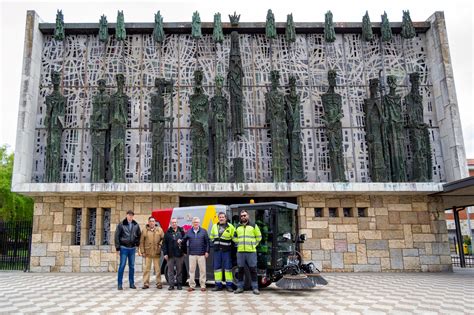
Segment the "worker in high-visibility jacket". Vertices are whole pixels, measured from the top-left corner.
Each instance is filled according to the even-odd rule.
[[[210,239],[213,244],[214,251],[213,262],[215,286],[212,291],[219,291],[223,290],[223,269],[224,271],[227,292],[228,291],[232,293],[233,289],[232,259],[231,252],[232,254],[232,240],[235,232],[235,228],[231,223],[227,222],[227,218],[225,212],[220,212],[218,215],[218,223],[213,225],[211,230]]]
[[[235,294],[242,293],[244,285],[245,266],[247,265],[249,268],[251,279],[251,285],[254,294],[259,294],[257,278],[257,253],[256,248],[262,238],[262,236],[258,225],[250,223],[249,213],[245,210],[240,211],[240,222],[235,231],[233,240],[237,245],[237,253],[238,277],[237,290],[234,291]]]

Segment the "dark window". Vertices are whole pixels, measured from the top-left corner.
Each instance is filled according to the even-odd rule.
[[[96,243],[96,208],[89,208],[88,211],[88,245],[95,245]]]
[[[103,211],[103,236],[102,245],[110,245],[110,237],[111,217],[111,209],[109,208],[104,208]]]
[[[343,216],[346,217],[352,217],[353,215],[353,213],[352,208],[343,208]]]
[[[329,217],[337,217],[337,208],[329,208]]]
[[[74,217],[75,232],[73,240],[73,245],[80,245],[81,233],[81,225],[82,209],[80,208],[75,208],[73,209]]]
[[[359,207],[358,210],[358,216],[361,217],[367,217],[367,208],[363,208]]]
[[[317,217],[323,217],[323,208],[315,208],[314,211],[314,216]]]

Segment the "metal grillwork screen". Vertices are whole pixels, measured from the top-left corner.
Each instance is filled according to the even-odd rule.
[[[74,208],[74,215],[75,232],[73,241],[73,245],[80,245],[81,235],[81,225],[82,209],[80,208]]]
[[[25,271],[29,270],[30,255],[31,249],[32,227],[32,221],[14,221],[8,222],[0,221],[0,270],[21,270]]]
[[[91,245],[96,245],[96,226],[97,212],[95,208],[89,208],[88,211],[88,244]]]
[[[111,218],[111,209],[109,208],[104,208],[103,211],[103,232],[102,245],[110,245],[110,238]]]
[[[217,73],[226,77],[230,47],[230,36],[226,35],[223,45],[213,43],[210,34],[197,41],[189,35],[168,35],[162,45],[155,43],[151,35],[128,35],[125,41],[117,43],[112,35],[105,46],[96,35],[70,35],[62,42],[57,42],[50,36],[46,36],[43,49],[40,93],[37,112],[35,154],[33,168],[33,182],[44,182],[45,132],[44,128],[45,96],[52,91],[50,73],[52,69],[62,72],[62,92],[68,99],[62,143],[62,182],[89,182],[91,168],[90,117],[92,110],[92,98],[97,92],[97,80],[104,77],[107,81],[107,91],[110,95],[116,91],[115,74],[124,73],[126,81],[126,92],[132,100],[128,110],[129,122],[126,134],[126,182],[150,182],[151,136],[149,128],[150,97],[154,90],[153,82],[157,76],[175,80],[175,90],[166,99],[165,114],[175,117],[172,129],[166,129],[164,170],[166,182],[191,182],[191,158],[189,97],[192,93],[193,71],[199,68],[204,72],[205,93],[211,98],[214,94],[214,78]],[[265,104],[264,97],[270,86],[269,70],[275,69],[281,72],[282,93],[290,75],[295,75],[302,104],[301,121],[301,133],[305,175],[309,182],[325,182],[330,180],[327,141],[322,120],[323,108],[320,96],[327,91],[327,71],[332,68],[338,71],[337,90],[343,97],[343,146],[346,177],[352,182],[370,182],[364,126],[363,102],[368,96],[368,79],[390,74],[398,76],[399,92],[404,97],[409,91],[408,73],[416,71],[420,72],[426,122],[430,126],[433,166],[433,182],[444,181],[439,132],[427,59],[425,34],[419,34],[413,39],[406,40],[395,34],[390,42],[383,43],[377,38],[372,42],[362,42],[359,34],[338,34],[335,43],[325,43],[322,34],[298,34],[295,43],[287,43],[282,35],[272,41],[263,34],[239,34],[244,74],[244,118],[245,134],[238,142],[229,144],[228,158],[243,157],[246,182],[271,182],[271,149],[268,129],[265,125]],[[407,163],[410,170],[411,157],[407,156]]]

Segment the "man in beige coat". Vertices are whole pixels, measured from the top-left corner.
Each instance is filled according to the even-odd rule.
[[[143,285],[142,289],[149,289],[151,264],[153,263],[154,270],[156,275],[156,285],[158,289],[162,289],[161,279],[160,262],[161,247],[163,242],[164,237],[164,233],[161,227],[157,226],[154,218],[151,215],[148,220],[148,223],[141,233],[140,243],[139,254],[145,258],[145,268],[143,278]]]

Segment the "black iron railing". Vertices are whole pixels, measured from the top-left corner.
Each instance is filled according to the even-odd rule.
[[[464,266],[467,268],[474,268],[474,256],[470,255],[464,255],[466,265]],[[460,259],[459,255],[451,255],[452,263],[453,266],[457,267],[461,267]]]
[[[0,221],[0,270],[21,270],[25,271],[29,270],[30,255],[31,247],[32,225],[32,221],[22,221],[6,222]]]

